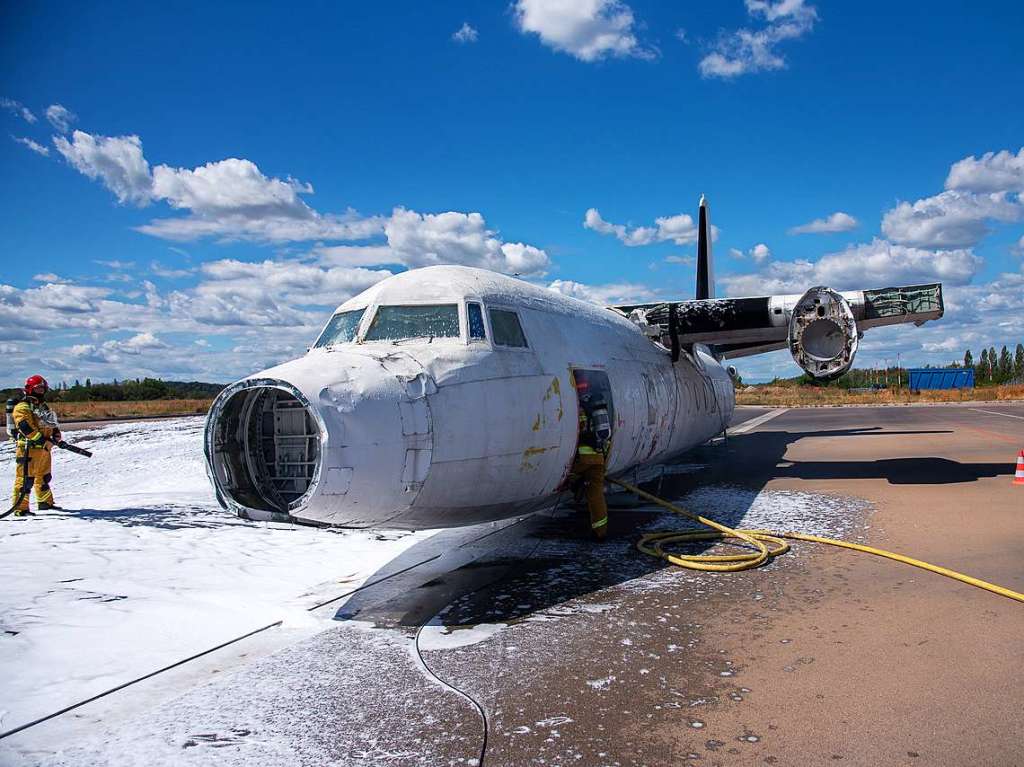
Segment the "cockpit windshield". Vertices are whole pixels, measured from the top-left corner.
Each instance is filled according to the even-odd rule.
[[[458,304],[442,304],[440,305],[393,306],[382,306],[378,308],[372,323],[364,337],[365,341],[398,340],[416,338],[459,337],[460,332]]]
[[[361,318],[365,312],[365,308],[341,312],[333,316],[314,345],[315,348],[352,342],[355,338]]]

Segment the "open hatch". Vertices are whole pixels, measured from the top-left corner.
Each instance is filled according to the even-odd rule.
[[[235,391],[226,390],[214,405],[207,426],[207,452],[215,486],[227,505],[243,516],[250,510],[287,514],[299,505],[318,480],[321,460],[321,434],[318,423],[299,392],[283,382],[242,381]]]

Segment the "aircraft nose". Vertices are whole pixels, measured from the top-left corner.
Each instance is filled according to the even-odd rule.
[[[267,379],[246,379],[226,388],[214,403],[207,418],[205,441],[208,472],[222,504],[245,518],[271,519],[286,517],[311,499],[322,472],[326,425],[313,405],[297,387],[283,380]]]
[[[221,504],[243,517],[258,519],[294,519],[315,523],[359,527],[386,525],[409,510],[428,474],[432,455],[431,424],[426,394],[434,390],[431,379],[422,375],[402,376],[383,368],[376,360],[355,359],[349,362],[339,357],[328,360],[333,366],[318,368],[320,374],[310,374],[310,360],[304,358],[231,385],[221,393],[211,409],[206,428],[207,467]]]

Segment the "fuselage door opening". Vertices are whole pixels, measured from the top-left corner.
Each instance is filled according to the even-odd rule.
[[[577,397],[579,425],[575,455],[589,450],[598,453],[608,454],[611,448],[615,419],[611,386],[607,373],[601,370],[574,368],[571,371]]]

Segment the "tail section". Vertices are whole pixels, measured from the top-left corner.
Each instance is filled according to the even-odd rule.
[[[702,194],[699,206],[697,261],[697,272],[695,298],[701,300],[715,297],[713,267],[711,248],[711,237],[709,209],[706,199]]]

